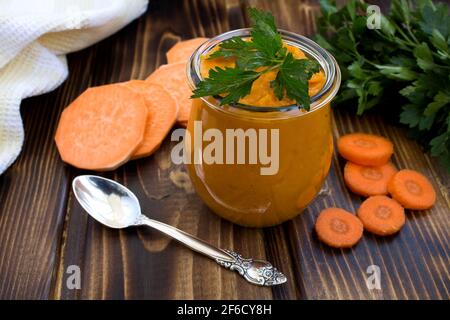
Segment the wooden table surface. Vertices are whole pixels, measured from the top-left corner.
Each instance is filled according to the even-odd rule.
[[[170,171],[185,172],[184,167],[171,164],[169,156],[171,144],[168,140],[154,156],[131,162],[113,172],[103,175],[125,184],[137,194],[147,215],[192,233],[218,246],[235,250],[246,256],[259,257],[271,261],[288,276],[288,284],[272,288],[251,286],[237,275],[223,269],[211,261],[148,229],[110,230],[91,220],[76,202],[70,188],[71,178],[83,172],[64,165],[59,158],[53,139],[57,122],[62,109],[89,86],[127,80],[144,78],[158,66],[165,63],[165,51],[179,40],[199,36],[210,37],[228,30],[249,25],[244,13],[246,5],[255,5],[272,11],[281,27],[302,34],[310,35],[315,31],[314,16],[319,12],[315,1],[208,1],[151,1],[147,14],[109,38],[85,50],[69,55],[70,76],[63,85],[51,93],[24,101],[21,108],[25,126],[26,140],[20,157],[10,169],[0,177],[0,298],[67,299],[368,299],[450,299],[449,175],[437,162],[426,154],[416,142],[408,139],[403,129],[394,126],[375,114],[358,117],[342,108],[334,111],[333,133],[337,137],[347,132],[364,131],[385,135],[394,141],[396,152],[393,159],[395,166],[419,170],[432,180],[438,195],[435,207],[425,212],[407,212],[407,224],[397,236],[383,238],[366,234],[358,245],[350,250],[333,250],[321,244],[312,232],[313,224],[320,210],[332,206],[339,206],[354,212],[363,199],[349,192],[343,183],[342,170],[344,162],[335,155],[326,185],[326,191],[295,219],[273,228],[259,229],[243,228],[223,220],[212,213],[188,187],[178,188],[169,177]],[[367,277],[366,268],[371,265],[379,265],[381,273],[381,290],[369,290],[366,284]],[[67,268],[72,265],[80,266],[81,273],[81,290],[68,289],[66,282],[68,277]]]

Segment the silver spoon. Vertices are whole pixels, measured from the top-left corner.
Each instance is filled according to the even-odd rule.
[[[229,250],[223,250],[215,247],[185,232],[168,225],[152,219],[148,218],[141,213],[139,202],[136,196],[128,189],[115,181],[98,176],[90,175],[83,175],[75,178],[72,185],[75,196],[83,208],[95,219],[99,222],[111,228],[119,229],[134,226],[140,226],[145,225],[151,227],[176,240],[195,251],[201,253],[214,260],[220,265],[228,269],[236,271],[250,283],[263,286],[271,286],[281,284],[287,281],[286,277],[268,262],[261,260],[243,258],[240,254]]]

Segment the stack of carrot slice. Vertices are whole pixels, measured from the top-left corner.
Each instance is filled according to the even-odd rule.
[[[341,137],[338,141],[338,150],[341,156],[348,161],[344,168],[344,180],[348,188],[354,193],[368,198],[362,203],[357,212],[356,216],[351,213],[339,208],[330,208],[321,212],[316,222],[315,229],[320,240],[332,247],[343,248],[350,247],[356,244],[363,235],[359,227],[360,223],[366,231],[382,236],[391,235],[398,232],[403,226],[406,220],[404,208],[414,210],[423,210],[431,208],[436,200],[436,194],[432,185],[426,177],[414,170],[397,170],[390,160],[394,150],[392,142],[382,136],[360,133],[353,133]]]
[[[175,123],[186,126],[189,117],[191,105],[190,97],[192,93],[188,85],[186,77],[186,63],[197,47],[207,40],[206,38],[196,38],[179,42],[167,52],[167,59],[169,64],[161,66],[145,80],[132,80],[125,82],[89,88],[70,104],[62,113],[55,136],[56,145],[63,161],[78,168],[99,171],[113,170],[129,160],[145,157],[154,153],[158,148]]]

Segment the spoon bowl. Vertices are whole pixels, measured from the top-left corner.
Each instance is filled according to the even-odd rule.
[[[75,196],[83,208],[97,221],[111,228],[119,229],[128,227],[136,224],[141,215],[141,211],[138,199],[130,190],[115,181],[98,176],[90,175],[83,175],[77,177],[73,180],[72,185]]]

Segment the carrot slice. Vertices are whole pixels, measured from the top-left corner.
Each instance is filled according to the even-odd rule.
[[[169,64],[180,62],[187,62],[195,50],[203,43],[209,39],[207,38],[197,37],[199,38],[195,38],[188,40],[182,41],[177,43],[167,51],[166,56]]]
[[[63,161],[81,169],[98,170],[113,170],[127,161],[143,140],[146,125],[147,111],[144,99],[138,94],[123,86],[113,85],[105,85],[88,89],[69,105],[62,113],[55,136],[56,145]]]
[[[187,122],[189,118],[192,102],[190,98],[192,92],[188,84],[186,74],[186,65],[183,61],[179,63],[177,63],[166,65],[162,65],[146,79],[147,82],[158,84],[165,88],[175,99],[179,106],[179,111],[177,119],[178,122]]]
[[[344,168],[344,180],[348,188],[355,193],[362,196],[385,195],[388,193],[387,185],[389,181],[397,171],[394,165],[390,162],[384,165],[377,167],[362,166],[351,162],[347,162]]]
[[[353,246],[361,239],[363,232],[363,225],[359,219],[354,215],[340,208],[328,208],[321,212],[316,222],[315,227],[316,232],[320,240],[331,247],[340,248],[348,248]]]
[[[341,136],[338,141],[338,150],[341,156],[347,160],[357,164],[368,166],[380,166],[388,162],[393,153],[393,145],[390,141],[383,137],[371,134],[357,133]]]
[[[141,144],[133,154],[131,158],[135,159],[151,155],[153,153],[157,150],[168,133],[176,121],[178,110],[178,106],[176,101],[162,86],[150,83],[143,80],[132,80],[120,84],[129,88],[142,96],[146,103],[148,113],[147,118],[147,123],[143,140]]]
[[[434,204],[436,200],[436,193],[431,183],[425,176],[414,170],[401,170],[391,178],[388,184],[388,190],[392,197],[407,209],[418,210],[423,210],[431,208]]]
[[[393,234],[399,231],[405,223],[405,217],[404,208],[396,201],[386,196],[372,196],[365,200],[358,209],[357,215],[362,222],[365,229],[370,232],[379,235],[384,236]]]

